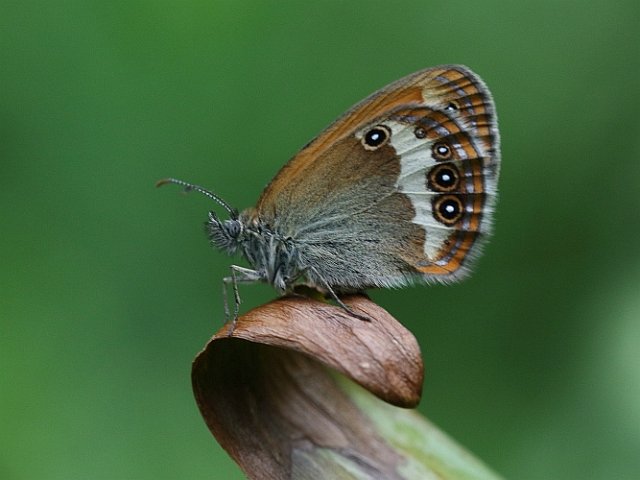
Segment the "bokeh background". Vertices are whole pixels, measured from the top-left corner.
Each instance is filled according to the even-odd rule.
[[[221,280],[232,260],[209,249],[201,227],[211,203],[200,195],[181,196],[177,189],[155,190],[156,179],[170,175],[207,185],[239,208],[250,206],[281,165],[347,107],[387,83],[413,71],[442,63],[465,63],[481,74],[495,94],[503,141],[503,164],[495,234],[471,279],[459,285],[373,292],[371,296],[415,332],[422,346],[428,371],[420,412],[509,479],[635,479],[640,471],[640,12],[638,1],[424,2],[409,1],[225,2],[211,0],[14,1],[0,1],[0,210],[0,479],[239,479],[244,477],[207,431],[190,394],[190,362],[222,320]],[[246,309],[275,295],[267,285],[242,288]]]

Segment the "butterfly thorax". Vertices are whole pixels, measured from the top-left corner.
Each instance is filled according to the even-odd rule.
[[[271,284],[282,293],[289,291],[304,272],[304,268],[301,264],[299,251],[294,240],[289,236],[277,231],[267,222],[259,218],[254,209],[246,209],[238,217],[222,221],[213,213],[209,213],[209,220],[205,225],[206,231],[213,246],[231,255],[238,253],[245,257],[255,272],[257,279]]]

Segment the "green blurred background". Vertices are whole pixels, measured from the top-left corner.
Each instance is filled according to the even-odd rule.
[[[211,203],[201,196],[182,197],[177,189],[155,190],[156,179],[172,175],[209,186],[238,208],[249,207],[282,164],[347,107],[387,83],[415,70],[442,63],[465,63],[478,72],[492,89],[497,103],[503,142],[503,164],[495,235],[471,279],[459,285],[373,292],[371,296],[415,332],[423,348],[427,372],[421,412],[509,479],[633,479],[640,473],[640,93],[640,7],[637,1],[464,2],[460,1],[243,2],[135,0],[119,1],[1,1],[0,6],[1,249],[0,298],[0,479],[238,479],[244,477],[207,431],[190,394],[190,362],[222,320],[221,278],[232,260],[209,249],[201,227]],[[246,309],[275,295],[267,285],[242,288]]]

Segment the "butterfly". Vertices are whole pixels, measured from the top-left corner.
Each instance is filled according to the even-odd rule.
[[[400,79],[377,91],[351,108],[304,147],[281,169],[263,191],[255,206],[239,212],[215,194],[199,186],[171,178],[160,180],[157,185],[172,183],[205,194],[225,210],[228,218],[222,219],[212,210],[205,225],[207,234],[213,246],[231,255],[239,253],[249,262],[250,268],[233,265],[225,283],[233,283],[236,302],[236,318],[240,301],[237,288],[239,282],[268,282],[281,294],[292,292],[301,285],[322,292],[350,311],[340,300],[339,295],[377,287],[401,287],[412,283],[453,282],[467,275],[471,264],[491,230],[500,164],[500,150],[496,111],[491,93],[483,81],[466,66],[444,65],[420,71]]]

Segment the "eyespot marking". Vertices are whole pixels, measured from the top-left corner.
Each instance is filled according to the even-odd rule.
[[[432,168],[427,174],[427,186],[431,191],[442,192],[451,192],[456,190],[459,185],[460,176],[455,166],[450,163],[445,163],[443,164],[439,164]]]
[[[427,134],[426,130],[422,127],[416,127],[414,130],[414,134],[416,138],[421,139],[422,139],[426,138]]]
[[[368,130],[362,137],[362,144],[366,150],[372,151],[377,149],[385,145],[389,140],[391,136],[391,130],[387,126],[383,125],[376,125]]]
[[[459,107],[457,103],[453,101],[450,101],[444,108],[444,110],[448,112],[451,112],[459,110]]]
[[[433,215],[436,220],[447,226],[453,226],[459,221],[463,213],[463,203],[458,196],[449,194],[451,195],[440,195],[433,200]]]
[[[441,161],[450,159],[452,155],[452,151],[450,147],[446,143],[442,142],[438,142],[433,145],[432,150],[433,154],[436,159]]]

